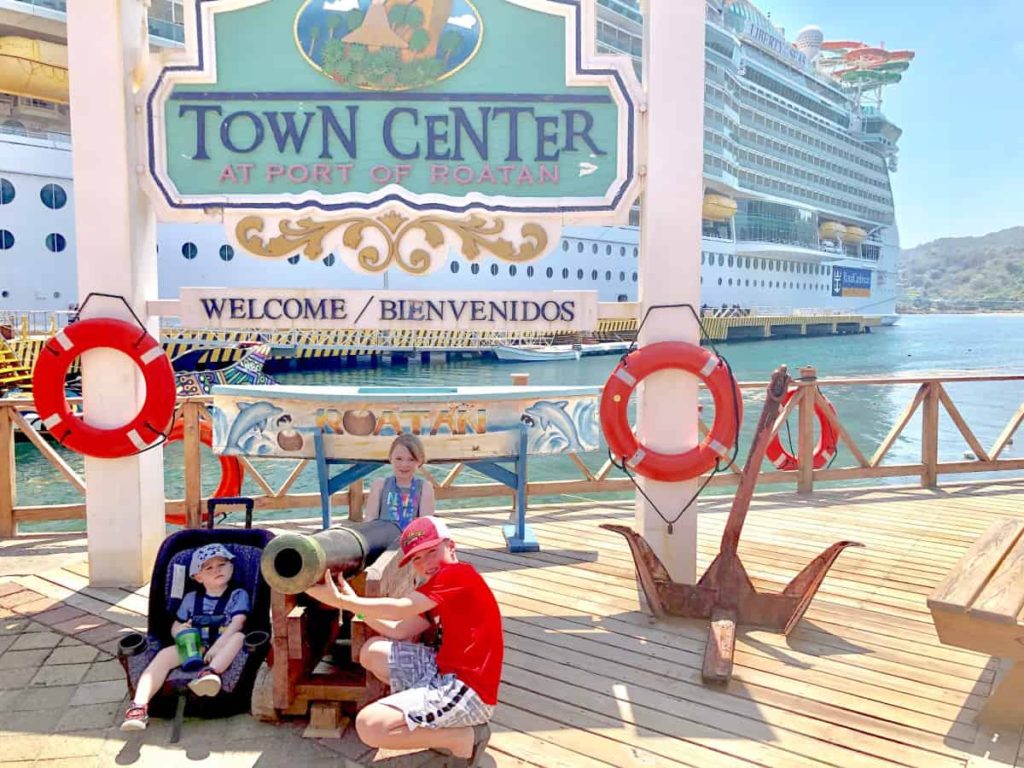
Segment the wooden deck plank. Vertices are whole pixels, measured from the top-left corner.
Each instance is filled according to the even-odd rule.
[[[985,762],[1008,765],[1024,761],[1020,729],[994,733],[975,726],[974,717],[992,688],[995,668],[988,656],[939,643],[926,600],[990,525],[1022,516],[1024,481],[1001,480],[940,488],[858,488],[812,494],[762,494],[753,500],[739,553],[758,589],[779,590],[832,541],[857,538],[867,546],[840,556],[802,620],[789,637],[739,628],[733,681],[719,689],[703,685],[699,677],[707,624],[680,620],[655,621],[640,610],[632,559],[622,537],[597,527],[604,522],[633,523],[633,504],[624,502],[532,506],[528,516],[543,549],[537,554],[506,553],[499,525],[508,517],[508,507],[440,511],[450,524],[462,558],[482,571],[502,606],[506,639],[506,663],[490,754],[497,768],[605,768],[609,766],[801,766],[945,768]],[[138,626],[147,607],[145,591],[92,589],[80,563],[57,571],[18,578],[18,582],[128,626]],[[702,573],[717,552],[731,498],[720,495],[701,500],[698,524],[698,573]],[[273,523],[274,529],[317,530],[311,521]]]

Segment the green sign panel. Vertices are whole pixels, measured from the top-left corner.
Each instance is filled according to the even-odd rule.
[[[638,86],[630,63],[622,57],[594,56],[594,0],[187,0],[187,47],[180,59],[164,66],[150,87],[145,109],[149,179],[166,218],[196,219],[220,210],[240,245],[260,255],[323,257],[328,244],[352,250],[362,268],[376,269],[396,260],[415,265],[416,253],[451,245],[453,238],[467,257],[484,250],[509,259],[531,258],[544,251],[554,226],[566,221],[610,222],[624,218],[637,193]],[[521,225],[519,243],[503,239],[511,216]],[[265,239],[268,226],[282,234]],[[368,242],[375,253],[358,254]]]

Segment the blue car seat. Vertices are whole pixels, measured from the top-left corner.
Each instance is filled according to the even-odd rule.
[[[270,622],[270,590],[260,573],[260,561],[263,550],[275,534],[264,529],[184,529],[171,535],[163,543],[158,553],[150,585],[148,626],[146,636],[134,632],[120,641],[118,656],[125,670],[129,692],[133,696],[140,676],[152,659],[162,648],[172,645],[171,626],[182,596],[199,586],[187,578],[188,567],[193,551],[200,546],[212,543],[222,544],[235,556],[231,588],[243,587],[249,595],[253,608],[245,623],[245,644],[231,665],[222,675],[222,691],[214,697],[196,697],[186,685],[197,676],[197,672],[186,672],[180,668],[174,669],[149,705],[150,716],[175,718],[171,741],[178,741],[183,716],[222,717],[249,711],[252,690],[256,675],[269,650]]]

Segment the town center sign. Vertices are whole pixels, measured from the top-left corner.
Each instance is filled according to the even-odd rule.
[[[186,50],[167,59],[150,83],[144,113],[147,183],[163,220],[206,221],[221,219],[233,244],[257,256],[280,259],[298,254],[317,261],[334,252],[353,269],[378,273],[393,266],[419,275],[439,269],[453,252],[473,261],[486,253],[511,262],[529,261],[549,251],[564,224],[624,222],[639,190],[640,87],[628,58],[595,54],[596,9],[592,0],[186,0]]]

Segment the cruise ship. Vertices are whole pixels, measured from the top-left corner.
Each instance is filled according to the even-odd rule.
[[[763,10],[747,0],[706,0],[706,30],[701,300],[706,310],[764,314],[851,313],[893,320],[900,289],[897,277],[899,241],[889,174],[896,170],[899,130],[882,112],[882,93],[900,80],[914,55],[909,51],[891,51],[854,41],[828,40],[818,27],[807,26],[791,41]],[[74,307],[77,297],[65,12],[68,0],[0,0],[0,310],[65,310]],[[425,278],[394,271],[380,276],[352,273],[332,254],[314,263],[296,256],[284,262],[257,261],[227,245],[220,225],[160,224],[158,233],[159,297],[175,298],[182,286],[422,288],[428,283],[466,290],[596,289],[602,301],[634,301],[638,289],[639,211],[635,206],[633,226],[567,228],[552,253],[530,265],[513,265],[487,257],[471,263],[453,257],[442,271]],[[631,55],[639,74],[643,51],[643,19],[638,0],[598,0],[598,50]],[[193,0],[151,0],[149,27],[153,49],[182,45],[184,13]]]

